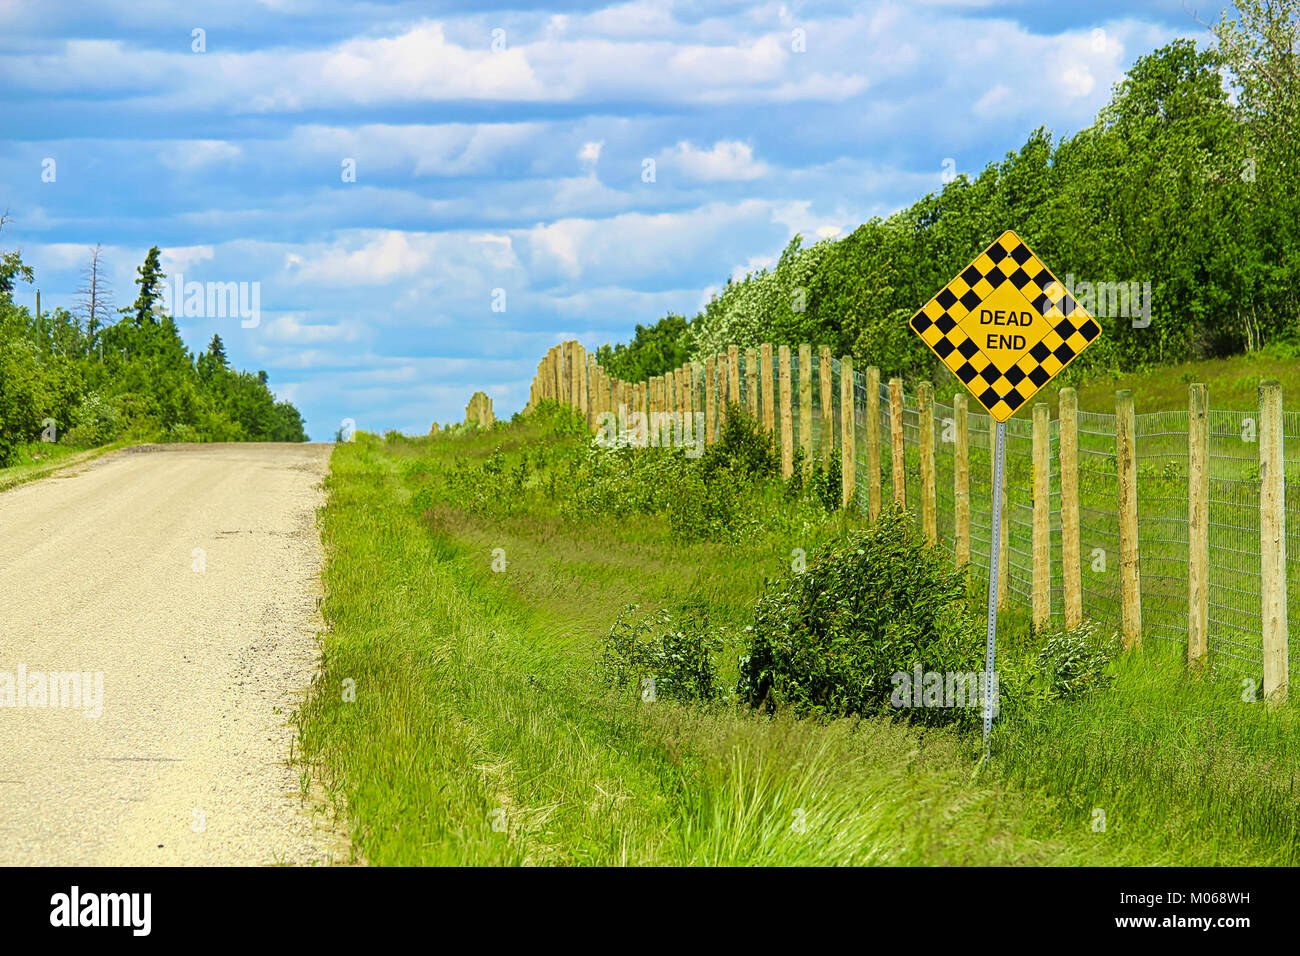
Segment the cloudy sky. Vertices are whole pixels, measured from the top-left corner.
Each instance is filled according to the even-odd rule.
[[[259,321],[211,315],[178,318],[188,346],[197,350],[219,332],[236,367],[267,370],[274,391],[302,409],[312,438],[328,441],[344,417],[366,430],[425,433],[432,421],[460,421],[472,390],[486,389],[501,416],[521,408],[539,356],[554,342],[575,337],[592,349],[672,310],[690,315],[729,277],[771,263],[792,235],[835,236],[940,187],[945,171],[975,172],[1017,146],[1040,124],[1063,136],[1086,126],[1134,59],[1176,36],[1204,36],[1184,1],[783,3],[711,2],[556,3],[541,11],[497,2],[406,3],[238,0],[209,4],[135,0],[0,0],[0,207],[14,219],[0,238],[36,268],[43,306],[71,306],[89,247],[102,242],[118,306],[134,299],[134,270],[154,243],[163,248],[165,269],[191,283],[259,283]]]

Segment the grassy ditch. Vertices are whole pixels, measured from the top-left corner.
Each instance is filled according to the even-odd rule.
[[[743,468],[663,450],[598,451],[566,412],[548,410],[491,430],[417,439],[363,435],[335,450],[321,529],[326,548],[323,666],[311,699],[298,714],[305,774],[316,771],[347,813],[358,852],[374,864],[1200,864],[1296,862],[1295,722],[1288,708],[1272,713],[1242,700],[1237,684],[1203,675],[1194,681],[1161,654],[1114,655],[1101,635],[1036,636],[1014,615],[1002,623],[1006,696],[991,764],[981,773],[978,720],[929,721],[909,711],[869,710],[862,694],[793,694],[771,706],[750,706],[742,687],[759,603],[797,597],[792,567],[866,535],[860,515],[825,507],[818,474],[792,489],[751,462]],[[855,644],[848,626],[809,631],[812,639]],[[946,648],[965,654],[961,621]]]

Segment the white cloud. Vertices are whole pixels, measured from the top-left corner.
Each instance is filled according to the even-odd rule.
[[[986,91],[975,103],[974,109],[977,114],[983,116],[989,116],[1001,112],[1009,105],[1013,105],[1015,101],[1013,92],[1006,84],[997,83]]]
[[[521,122],[517,123],[449,124],[368,124],[352,127],[307,124],[295,127],[285,141],[272,141],[271,146],[289,162],[302,163],[306,157],[337,165],[346,156],[357,160],[359,181],[380,172],[406,171],[415,176],[490,175],[504,158],[523,149],[545,129],[540,123]]]
[[[585,166],[594,167],[599,160],[604,142],[604,140],[585,142],[578,153],[578,158]]]
[[[169,275],[179,272],[203,262],[210,261],[215,257],[214,248],[210,245],[200,245],[196,246],[160,248],[160,263],[165,273]]]
[[[187,140],[167,143],[159,152],[159,161],[168,168],[181,171],[192,171],[207,168],[216,165],[228,165],[242,158],[243,150],[238,146],[229,142],[218,140]]]
[[[434,249],[428,238],[394,230],[386,230],[368,235],[360,245],[352,248],[328,247],[315,257],[292,254],[285,257],[285,266],[297,281],[328,285],[378,285],[409,277],[431,263]]]
[[[660,161],[665,167],[680,170],[688,178],[704,182],[751,180],[759,178],[767,172],[767,165],[754,160],[752,146],[738,141],[718,141],[710,150],[699,149],[687,141],[679,141],[674,149],[661,155]]]

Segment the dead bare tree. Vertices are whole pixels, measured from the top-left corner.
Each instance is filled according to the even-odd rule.
[[[89,349],[92,353],[96,350],[100,331],[111,322],[113,293],[101,275],[102,255],[102,245],[97,243],[90,253],[89,261],[80,274],[83,284],[77,293],[77,314],[83,318],[86,324],[86,330]]]

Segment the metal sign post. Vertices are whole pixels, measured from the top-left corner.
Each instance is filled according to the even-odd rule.
[[[996,422],[992,469],[991,536],[988,599],[985,680],[984,685],[983,734],[985,747],[984,762],[989,758],[989,741],[993,716],[993,705],[998,586],[999,582],[999,559],[1001,530],[1006,428],[1005,422]]]

